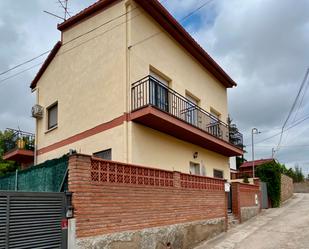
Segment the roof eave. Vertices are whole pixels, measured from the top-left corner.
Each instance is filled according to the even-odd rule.
[[[231,78],[193,38],[163,6],[159,1],[155,0],[133,0],[136,2],[147,12],[166,30],[194,57],[223,84],[226,88],[231,88],[238,85]],[[108,7],[113,4],[118,2],[121,0],[102,0],[90,6],[76,15],[70,18],[57,26],[60,31],[63,31],[69,28],[75,24],[94,14],[99,11]]]
[[[77,14],[73,16],[65,21],[57,25],[57,29],[61,31],[62,31],[68,28],[82,20],[86,17],[90,16],[95,13],[110,6],[111,5],[121,1],[119,0],[105,0],[103,1],[99,1],[88,7]]]
[[[226,87],[230,88],[238,85],[231,78],[214,60],[192,37],[179,23],[161,4],[159,1],[149,0],[150,1],[138,0],[134,0],[147,12],[166,30],[171,34],[174,39],[175,39],[186,49],[208,70]]]
[[[33,91],[35,89],[38,82],[49,65],[56,55],[62,44],[62,42],[60,41],[58,41],[53,48],[49,54],[41,67],[33,80],[30,86],[30,87],[32,90]]]

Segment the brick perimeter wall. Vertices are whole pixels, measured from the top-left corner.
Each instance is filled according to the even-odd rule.
[[[237,182],[232,182],[232,211],[235,216],[241,221],[241,208],[248,207],[257,207],[255,200],[255,195],[258,194],[259,208],[261,207],[261,193],[259,183],[259,181],[255,179],[255,181],[254,179],[255,184],[248,184]]]
[[[100,235],[110,233],[132,230],[138,230],[146,228],[168,225],[215,218],[226,218],[227,212],[227,205],[226,196],[224,190],[224,181],[212,178],[191,176],[177,172],[165,171],[94,159],[89,156],[81,155],[75,155],[70,157],[69,162],[69,191],[73,192],[73,198],[74,216],[76,219],[76,232],[77,238]],[[147,175],[149,170],[156,171],[165,177],[158,179],[147,177],[143,180],[141,176],[135,179],[143,184],[126,184],[125,182],[133,179],[133,176],[114,174],[108,173],[109,182],[106,182],[107,173],[102,168],[107,166],[111,163],[115,172],[125,169],[124,167],[136,167],[136,169],[146,169]],[[157,184],[161,186],[152,186]]]
[[[293,179],[283,174],[281,174],[281,203],[287,200],[293,195],[294,189],[293,183]]]

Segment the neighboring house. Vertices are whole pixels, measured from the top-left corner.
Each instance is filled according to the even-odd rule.
[[[253,161],[247,161],[240,165],[237,175],[237,178],[241,178],[245,175],[247,175],[247,177],[252,177],[253,175]],[[256,172],[256,168],[261,165],[267,163],[274,161],[276,160],[272,158],[269,159],[265,159],[255,160],[254,163],[255,172]],[[233,178],[232,176],[231,178]]]
[[[25,169],[34,164],[34,134],[27,132],[19,130],[13,129],[8,129],[5,129],[13,136],[4,141],[4,152],[3,159],[6,160],[13,161],[17,162],[20,166],[21,169]]]
[[[105,159],[189,173],[230,179],[229,157],[242,155],[242,136],[239,132],[231,137],[226,122],[228,116],[227,89],[237,85],[167,11],[157,0],[142,0],[128,1],[102,0],[89,7],[57,26],[61,33],[61,41],[57,43],[36,76],[31,85],[31,89],[36,92],[37,100],[34,113],[36,119],[36,135],[37,163],[63,155],[72,149],[80,153],[91,154]]]

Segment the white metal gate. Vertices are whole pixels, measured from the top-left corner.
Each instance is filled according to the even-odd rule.
[[[52,249],[67,249],[67,227],[63,225],[66,221],[65,217],[67,204],[66,201],[66,193],[47,193],[25,192],[0,192],[0,249],[41,249],[45,248]]]

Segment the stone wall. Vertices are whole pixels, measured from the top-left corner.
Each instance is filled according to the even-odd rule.
[[[287,200],[293,195],[294,189],[293,183],[293,179],[283,174],[281,174],[281,203]]]
[[[232,211],[236,218],[238,218],[240,222],[243,222],[251,218],[259,213],[261,208],[261,194],[259,182],[256,178],[255,180],[255,184],[249,184],[237,182],[232,182]]]
[[[129,231],[84,238],[78,239],[76,246],[79,249],[90,249],[94,248],[107,249],[167,249],[173,248],[178,249],[188,249],[193,248],[198,244],[219,234],[225,229],[225,218],[218,218],[205,221],[198,221],[186,223],[145,229],[134,231]]]
[[[294,193],[309,193],[309,181],[307,180],[308,181],[298,183],[294,183]]]
[[[251,207],[242,207],[241,210],[240,214],[241,216],[240,218],[241,222],[244,222],[254,217],[259,214],[260,210],[260,207],[258,206],[253,206]]]
[[[168,244],[181,245],[172,248],[190,248],[190,246],[226,230],[227,208],[227,201],[224,189],[224,180],[207,177],[194,176],[175,172],[143,167],[98,159],[83,155],[74,155],[69,158],[69,191],[73,193],[74,217],[76,221],[76,236],[80,248],[167,248]],[[146,240],[154,240],[155,247],[140,247]],[[125,243],[118,239],[119,236],[127,238]],[[158,235],[152,234],[153,229],[158,229]],[[95,244],[106,246],[92,247],[88,246]],[[132,247],[126,246],[132,244]]]

